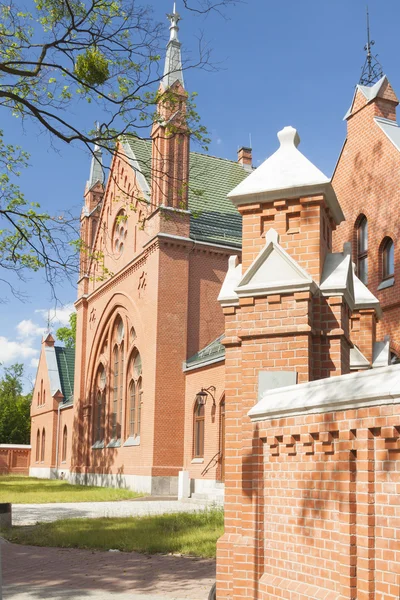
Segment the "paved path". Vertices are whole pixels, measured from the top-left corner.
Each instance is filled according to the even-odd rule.
[[[69,549],[30,547],[5,543],[1,544],[3,568],[3,600],[111,600],[181,600],[206,600],[210,589],[215,579],[215,560],[163,555],[146,555],[135,553],[116,553]]]
[[[47,522],[67,518],[123,517],[128,516],[139,516],[157,514],[183,512],[192,512],[205,509],[205,505],[197,504],[187,502],[171,501],[144,500],[140,501],[91,502],[81,503],[62,503],[36,504],[13,504],[12,509],[12,515],[13,525],[32,525],[38,522]]]

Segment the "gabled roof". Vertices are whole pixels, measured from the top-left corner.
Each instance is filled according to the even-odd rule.
[[[224,333],[215,340],[209,344],[187,360],[184,364],[184,370],[186,371],[205,366],[223,360],[225,357],[225,348],[221,341],[224,337]]]
[[[248,176],[248,172],[237,162],[219,158],[195,152],[190,152],[189,177],[189,196],[188,207],[191,212],[190,221],[190,237],[196,240],[219,244],[223,244],[241,247],[242,226],[241,217],[234,206],[227,199],[228,193],[244,179]],[[122,141],[128,144],[131,152],[130,156],[132,167],[141,174],[147,187],[144,191],[150,193],[151,181],[151,162],[152,142],[127,135]]]
[[[381,91],[385,84],[387,86],[386,93],[386,98],[398,102],[397,98],[385,74],[381,79],[372,86],[366,86],[359,84],[356,86],[351,105],[344,117],[344,120],[346,120],[351,116],[356,96],[358,91],[362,93],[366,100],[367,104],[371,102],[379,96]],[[385,90],[382,96],[383,98],[385,95]]]
[[[398,124],[394,121],[385,118],[375,117],[374,120],[375,122],[383,132],[389,139],[400,152],[400,128]]]
[[[275,200],[302,197],[313,195],[323,194],[337,224],[344,220],[344,216],[337,199],[330,180],[297,149],[300,139],[296,130],[292,127],[286,127],[277,134],[280,144],[279,149],[265,161],[242,182],[227,195],[235,205],[258,202],[271,202]]]
[[[68,401],[72,400],[74,391],[74,379],[75,357],[75,348],[67,348],[56,346],[54,348],[57,362],[61,391],[64,397],[64,404]]]

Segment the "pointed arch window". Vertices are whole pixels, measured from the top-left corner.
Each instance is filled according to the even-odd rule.
[[[45,460],[45,430],[44,427],[42,432],[41,449],[41,462],[43,463]]]
[[[136,348],[128,364],[129,396],[129,400],[127,412],[127,424],[126,431],[129,437],[125,443],[125,445],[138,445],[140,442],[140,438],[142,414],[143,395],[142,382],[142,363],[140,354]]]
[[[96,384],[94,395],[95,406],[94,407],[94,447],[100,448],[104,448],[105,428],[105,410],[106,388],[107,379],[106,376],[106,372],[104,367],[101,363],[97,373]]]
[[[194,432],[193,455],[194,458],[204,458],[204,444],[205,422],[205,406],[203,402],[196,401],[194,412]]]
[[[38,463],[40,459],[40,431],[38,428],[36,439],[36,462]]]
[[[118,317],[115,323],[112,339],[113,348],[112,357],[112,381],[111,408],[110,413],[111,421],[110,426],[111,436],[111,440],[108,446],[111,447],[119,446],[121,437],[121,428],[124,397],[124,357],[125,347],[124,343],[125,333],[125,327],[122,318]]]
[[[382,248],[382,277],[384,280],[394,277],[394,244],[392,238],[385,238]]]
[[[366,285],[368,284],[368,223],[367,219],[364,215],[358,220],[357,235],[357,273],[360,280]]]
[[[67,454],[67,448],[68,436],[67,427],[65,424],[63,431],[62,450],[62,462],[64,463],[66,462]]]

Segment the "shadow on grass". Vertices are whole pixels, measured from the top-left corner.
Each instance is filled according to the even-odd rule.
[[[7,544],[3,546],[4,581],[7,600],[16,599],[29,592],[27,599],[75,599],[89,597],[96,589],[108,594],[118,593],[143,594],[148,593],[177,598],[206,598],[215,578],[215,560],[182,556],[120,552],[115,553],[69,548],[55,548]],[[195,515],[180,514],[136,519],[113,519],[65,521],[26,528],[13,528],[16,534],[22,534],[27,543],[41,534],[65,536],[64,543],[74,530],[75,540],[71,542],[89,546],[93,543],[99,543],[108,548],[126,548],[133,545],[154,550],[166,548],[175,553],[191,546],[194,551],[201,550],[202,545],[214,546],[222,530],[217,530],[220,517],[213,524],[214,517],[196,520]]]

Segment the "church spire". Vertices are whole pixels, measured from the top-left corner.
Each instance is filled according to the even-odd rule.
[[[98,182],[103,185],[104,181],[104,174],[102,160],[102,150],[96,142],[93,151],[92,162],[91,160],[90,176],[88,182],[88,189],[90,189]],[[96,130],[99,134],[99,124],[97,121],[96,126]]]
[[[178,38],[178,34],[179,30],[178,23],[181,17],[176,11],[176,5],[174,1],[173,12],[166,17],[171,21],[170,30],[170,38],[167,47],[167,49],[164,70],[162,81],[163,87],[167,89],[172,86],[173,83],[178,80],[184,88],[184,82],[182,69],[181,48],[181,44]]]
[[[376,43],[370,39],[369,10],[367,6],[367,43],[364,48],[367,53],[366,59],[363,67],[360,79],[360,84],[365,86],[369,86],[374,84],[382,78],[383,74],[382,66],[380,64],[376,56],[373,55],[371,51],[372,46]]]

